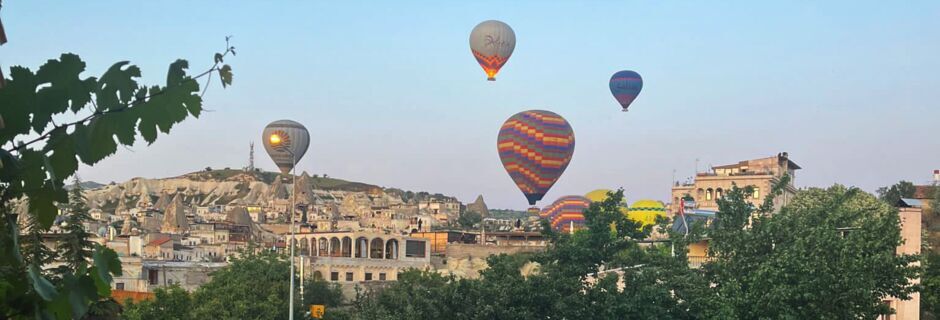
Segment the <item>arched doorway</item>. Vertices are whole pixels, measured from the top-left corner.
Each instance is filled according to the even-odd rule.
[[[345,236],[342,240],[342,247],[341,256],[344,257],[351,257],[352,255],[352,242],[351,238]]]
[[[356,252],[355,257],[358,258],[367,258],[368,256],[368,239],[364,237],[360,237],[356,239],[355,252]]]
[[[384,243],[383,239],[379,238],[374,238],[370,244],[370,258],[375,259],[383,259],[383,253]]]
[[[399,247],[398,242],[396,239],[391,239],[387,241],[385,248],[385,259],[398,259],[398,251]]]

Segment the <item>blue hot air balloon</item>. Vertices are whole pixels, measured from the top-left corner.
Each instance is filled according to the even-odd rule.
[[[626,112],[631,104],[636,98],[640,92],[643,84],[642,77],[636,72],[628,70],[624,70],[615,73],[611,78],[609,84],[610,89],[615,98],[622,107],[622,111]]]

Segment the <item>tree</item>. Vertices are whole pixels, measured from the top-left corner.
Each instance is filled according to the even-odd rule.
[[[154,299],[128,305],[124,314],[125,319],[287,319],[288,299],[289,265],[287,257],[270,251],[257,251],[249,248],[227,266],[214,273],[212,279],[191,294],[177,286],[156,290]],[[342,293],[338,284],[317,280],[306,280],[303,304],[321,304],[331,307],[339,306],[342,302]],[[299,319],[307,307],[300,304],[300,297],[296,297],[295,317]]]
[[[122,315],[126,320],[148,320],[165,319],[184,320],[193,319],[191,313],[193,306],[193,300],[191,294],[177,285],[172,285],[165,288],[157,288],[154,292],[154,299],[141,301],[138,303],[128,303]]]
[[[756,208],[745,201],[748,190],[735,187],[718,201],[719,211],[712,228],[708,229],[710,256],[714,259],[704,265],[709,282],[714,284],[715,299],[729,307],[738,319],[872,318],[891,312],[882,301],[889,296],[906,298],[916,289],[908,282],[917,275],[917,268],[911,264],[919,257],[895,253],[901,241],[897,209],[858,189],[836,185],[827,189],[813,188],[799,192],[790,204],[771,215],[773,194],[768,196],[762,208]]]
[[[69,192],[69,198],[66,211],[67,217],[64,222],[62,227],[65,232],[58,245],[59,253],[59,257],[65,264],[60,270],[61,273],[73,273],[81,267],[86,265],[88,260],[93,256],[94,244],[90,239],[91,235],[84,227],[84,223],[91,219],[79,176],[73,178],[74,187]]]
[[[670,251],[658,246],[642,246],[636,241],[648,237],[652,228],[626,218],[620,210],[622,189],[601,203],[595,203],[584,211],[586,228],[571,235],[552,232],[550,228],[544,228],[552,244],[542,253],[534,255],[500,255],[487,258],[488,268],[481,272],[479,279],[461,279],[418,270],[401,273],[398,280],[379,292],[369,292],[356,299],[350,319],[559,319],[678,319],[701,318],[716,314],[711,303],[707,283],[701,273],[689,268],[684,253],[674,257]],[[521,270],[538,265],[535,271],[523,274]],[[618,284],[622,278],[627,285],[621,289]]]
[[[465,229],[472,229],[474,226],[482,221],[482,215],[475,211],[467,211],[459,217],[457,223]]]
[[[881,200],[886,202],[892,206],[896,205],[901,198],[909,198],[913,197],[916,189],[912,182],[902,180],[892,186],[879,188],[877,192]]]
[[[84,77],[85,64],[78,55],[67,53],[46,62],[35,71],[19,66],[11,67],[8,80],[0,90],[0,145],[6,146],[0,149],[0,269],[0,318],[82,318],[89,311],[89,305],[109,296],[112,276],[121,274],[120,263],[114,251],[96,244],[91,254],[89,263],[79,264],[77,258],[71,261],[70,272],[52,277],[41,270],[43,259],[24,259],[20,238],[18,215],[9,209],[13,201],[22,201],[27,208],[28,219],[43,232],[50,228],[58,211],[57,205],[70,203],[63,181],[76,172],[79,163],[93,165],[116,152],[118,144],[132,146],[139,135],[148,143],[154,143],[159,132],[168,133],[173,126],[190,116],[198,117],[201,112],[202,95],[198,79],[218,74],[224,87],[232,83],[232,69],[222,61],[230,53],[234,55],[234,48],[226,44],[225,52],[215,54],[213,67],[196,76],[187,75],[188,62],[180,59],[171,64],[164,85],[145,86],[137,83],[141,70],[125,61],[116,63],[99,77]],[[87,256],[88,252],[73,251],[74,257]]]
[[[925,260],[924,273],[922,277],[922,284],[923,286],[921,300],[921,318],[927,320],[933,320],[940,319],[940,253],[929,252]]]

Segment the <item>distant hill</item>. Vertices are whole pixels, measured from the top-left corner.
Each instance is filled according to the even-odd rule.
[[[291,185],[290,177],[276,172],[256,171],[250,172],[238,169],[209,169],[193,172],[174,177],[152,179],[144,178],[136,178],[126,181],[107,185],[97,184],[87,184],[85,195],[92,207],[112,212],[120,208],[142,207],[164,203],[177,195],[188,206],[239,205],[251,205],[266,204],[275,199],[287,199]],[[371,198],[400,199],[401,202],[420,201],[427,199],[457,199],[440,194],[430,194],[426,192],[415,192],[392,188],[383,188],[376,185],[317,175],[311,175],[305,172],[296,177],[298,200],[312,202],[316,199],[343,199],[346,195],[365,194]]]
[[[489,209],[489,217],[500,219],[525,219],[530,216],[528,212],[508,209]]]
[[[82,181],[79,185],[85,190],[100,188],[106,185],[93,181]],[[65,186],[65,189],[70,190],[74,188],[75,186],[74,184],[70,184]]]

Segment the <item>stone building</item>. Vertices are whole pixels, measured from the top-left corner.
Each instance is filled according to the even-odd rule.
[[[670,212],[674,214],[678,212],[680,200],[684,197],[688,196],[694,199],[698,209],[707,210],[718,210],[716,199],[723,197],[735,185],[741,188],[749,186],[753,187],[753,193],[749,195],[747,200],[756,205],[762,204],[764,197],[783,176],[788,175],[790,179],[782,194],[775,199],[775,207],[779,208],[789,202],[797,190],[794,185],[795,171],[801,169],[796,163],[790,160],[787,153],[783,152],[775,156],[758,159],[741,161],[735,164],[713,166],[710,172],[697,173],[693,181],[689,183],[681,184],[677,183],[672,187]]]
[[[304,256],[305,277],[317,278],[351,287],[358,283],[374,281],[396,281],[399,273],[408,269],[430,269],[430,247],[426,239],[390,234],[362,231],[338,231],[336,232],[310,232],[296,234],[297,256]]]

